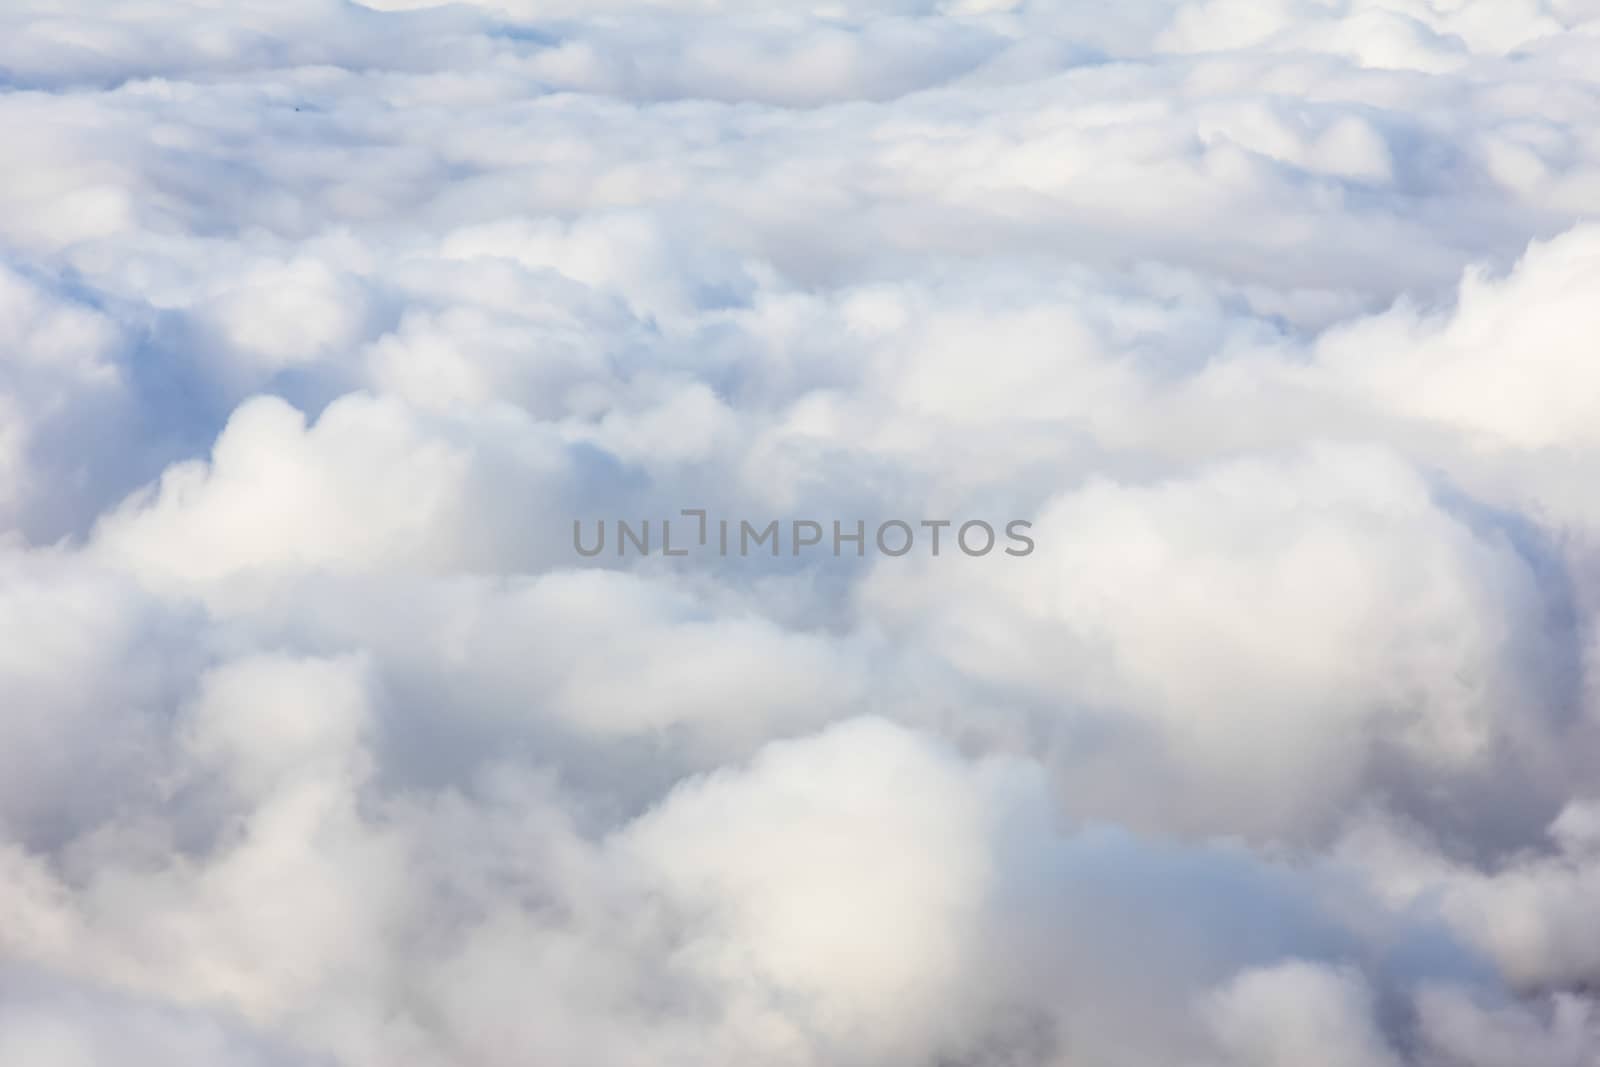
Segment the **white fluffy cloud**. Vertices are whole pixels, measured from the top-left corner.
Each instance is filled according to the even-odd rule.
[[[1600,496],[1600,321],[1600,5],[1589,0],[1145,0],[1104,6],[1027,0],[290,2],[124,4],[22,0],[0,15],[0,484],[0,1067],[200,1062],[255,1067],[517,1067],[524,1064],[1062,1067],[1590,1067],[1600,1060]],[[932,554],[925,530],[911,555],[773,554],[579,557],[573,520],[692,523],[680,509],[754,523],[1031,519],[1031,556]]]

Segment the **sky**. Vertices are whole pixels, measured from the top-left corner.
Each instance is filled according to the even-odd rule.
[[[1597,1067],[1600,1035],[1600,0],[473,0],[7,0],[0,17],[0,1067]],[[716,522],[779,523],[778,551],[716,552]],[[693,552],[616,552],[619,520],[690,538]],[[954,537],[970,521],[1000,532],[994,551],[969,554]],[[574,524],[613,538],[594,558],[575,551]],[[903,556],[874,542],[887,521],[914,534]],[[792,545],[799,521],[818,524],[819,546]]]

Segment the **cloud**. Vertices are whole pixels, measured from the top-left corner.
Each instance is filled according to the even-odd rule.
[[[1597,1058],[1600,719],[1595,317],[1600,106],[1592,60],[1600,6],[1588,0],[1193,0],[1074,6],[1018,0],[468,2],[91,4],[13,3],[0,18],[0,122],[12,147],[0,185],[0,1067],[187,1062],[251,1065],[791,1064],[795,1067],[1341,1064],[1353,1067],[1578,1067]],[[731,520],[916,525],[913,554],[577,555],[572,521],[683,521],[686,507]],[[922,521],[1031,521],[1030,556],[933,554]]]
[[[0,983],[7,996],[0,1012],[0,1060],[51,1067],[78,1067],[114,1061],[140,1067],[188,1059],[232,1067],[284,1067],[316,1062],[264,1044],[230,1020],[53,980],[42,980],[30,973],[8,971]]]

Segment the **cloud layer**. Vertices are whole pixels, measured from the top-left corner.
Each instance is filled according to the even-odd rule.
[[[0,1065],[13,1067],[202,1063],[228,1067],[521,1067],[526,1064],[1054,1067],[1594,1067],[1600,1060],[1600,305],[1600,8],[1593,0],[1142,0],[1112,5],[976,0],[359,3],[337,0],[136,5],[20,0],[0,16],[0,480]],[[1033,521],[1033,555],[578,557],[572,519],[675,517],[686,507],[736,519]]]

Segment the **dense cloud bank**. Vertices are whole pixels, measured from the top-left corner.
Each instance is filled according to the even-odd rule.
[[[7,1067],[523,1067],[528,1064],[847,1067],[1595,1067],[1600,1058],[1600,187],[1600,4],[1591,0],[1193,0],[1189,2],[537,0],[443,6],[327,0],[10,0],[0,19],[0,902],[0,1063]],[[1032,521],[1032,555],[578,557],[572,520],[671,518],[687,507],[733,518]]]

